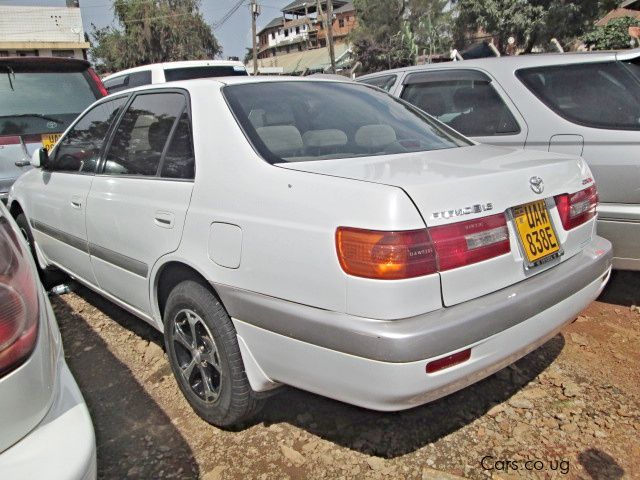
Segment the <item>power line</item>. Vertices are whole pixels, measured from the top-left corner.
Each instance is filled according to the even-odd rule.
[[[244,4],[246,0],[239,0],[219,21],[215,22],[214,23],[212,27],[214,31],[215,30],[218,29],[226,23],[240,7]]]

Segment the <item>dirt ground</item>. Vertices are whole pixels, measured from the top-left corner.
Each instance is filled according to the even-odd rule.
[[[522,478],[615,479],[640,477],[640,307],[640,273],[616,273],[604,294],[556,337],[514,365],[481,382],[439,401],[405,412],[386,414],[368,411],[288,387],[272,398],[252,426],[234,432],[218,430],[198,418],[183,399],[171,374],[159,332],[85,288],[52,299],[63,336],[67,360],[83,392],[96,426],[99,478],[261,479],[388,478],[426,479],[479,478],[517,479]]]

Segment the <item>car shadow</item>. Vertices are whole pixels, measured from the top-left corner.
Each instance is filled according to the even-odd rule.
[[[51,298],[62,336],[66,360],[81,390],[89,409],[96,433],[98,472],[98,478],[158,478],[163,475],[187,479],[198,478],[199,469],[191,449],[179,431],[175,428],[170,419],[135,379],[128,367],[110,352],[109,347],[87,322],[66,303],[64,296]],[[150,331],[145,331],[144,338],[155,341],[163,339],[160,334],[152,335]],[[127,328],[134,331],[134,322],[142,323],[131,317]]]
[[[353,450],[386,458],[393,458],[413,452],[454,432],[483,416],[490,408],[507,400],[534,379],[554,361],[563,349],[565,342],[563,335],[558,335],[514,364],[475,384],[441,399],[410,410],[393,413],[377,412],[357,407],[291,387],[282,387],[267,400],[264,408],[252,422],[243,427],[247,428],[262,423],[266,425],[288,423],[323,439]],[[75,293],[126,329],[147,340],[163,345],[162,335],[155,329],[94,292],[80,287]],[[129,375],[128,369],[123,365],[124,375]]]
[[[633,305],[640,306],[640,272],[632,271],[613,271],[610,280],[598,299],[602,302],[628,307]]]
[[[624,469],[615,461],[615,459],[600,449],[594,448],[590,448],[578,454],[578,460],[593,480],[617,480],[623,478],[625,473]]]

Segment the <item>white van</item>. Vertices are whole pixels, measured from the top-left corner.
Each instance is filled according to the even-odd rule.
[[[170,62],[151,64],[124,70],[110,75],[104,78],[103,82],[109,94],[129,88],[151,84],[156,84],[190,79],[201,78],[233,76],[247,76],[248,74],[244,65],[239,61],[211,60],[199,60],[195,61],[188,61]]]

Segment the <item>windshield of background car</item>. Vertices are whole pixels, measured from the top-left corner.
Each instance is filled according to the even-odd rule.
[[[245,68],[242,66],[225,65],[227,66],[206,66],[196,67],[174,68],[164,70],[165,78],[167,82],[192,79],[216,77],[237,76],[247,76],[248,74]]]
[[[264,159],[271,163],[309,161],[392,154],[446,149],[472,145],[470,141],[426,116],[417,109],[375,88],[350,83],[302,81],[251,83],[224,87],[223,91],[233,112],[252,143]]]
[[[615,62],[575,64],[541,67],[519,70],[516,75],[537,97],[560,116],[574,123],[594,128],[629,130],[640,130],[640,84],[636,75],[634,75],[633,65],[627,66],[617,61]]]
[[[88,74],[84,72],[60,72],[52,71],[46,72],[20,71],[16,68],[8,68],[0,64],[0,135],[17,135],[51,133],[62,133],[82,111],[98,98],[91,86]]]

